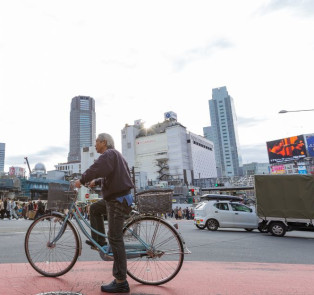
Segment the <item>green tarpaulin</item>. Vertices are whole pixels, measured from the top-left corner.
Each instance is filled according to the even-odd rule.
[[[257,209],[257,213],[260,218],[269,217],[291,218],[302,219],[314,219],[314,177],[311,175],[255,175],[255,190]]]

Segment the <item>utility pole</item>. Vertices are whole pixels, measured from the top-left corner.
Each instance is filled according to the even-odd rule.
[[[134,166],[132,166],[131,171],[132,180],[134,185],[134,197],[136,194],[136,190],[135,175],[135,170]]]

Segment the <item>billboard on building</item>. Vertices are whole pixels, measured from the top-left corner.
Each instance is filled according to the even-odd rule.
[[[13,176],[17,176],[22,177],[25,175],[25,169],[20,167],[15,167],[11,166],[10,168],[9,166],[9,175]]]
[[[314,134],[309,134],[311,135],[305,135],[305,137],[307,145],[308,156],[310,157],[314,157]]]
[[[307,174],[307,171],[305,163],[301,162],[303,163],[298,163],[298,173],[301,174]]]
[[[306,157],[306,150],[305,143],[303,134],[296,136],[280,139],[272,141],[266,143],[267,147],[268,155],[270,164],[278,163],[282,163],[300,159]]]
[[[285,165],[273,165],[275,166],[271,166],[271,174],[285,174]]]

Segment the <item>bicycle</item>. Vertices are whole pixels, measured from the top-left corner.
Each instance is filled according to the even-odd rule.
[[[37,218],[30,226],[25,237],[25,252],[30,265],[39,273],[48,277],[58,277],[68,272],[74,265],[81,254],[82,246],[80,234],[77,228],[70,219],[71,214],[82,233],[92,242],[99,252],[101,258],[106,261],[114,260],[110,245],[101,247],[91,236],[83,226],[83,223],[92,231],[106,238],[108,236],[97,231],[85,220],[76,204],[77,192],[70,191],[64,192],[60,185],[52,184],[48,193],[48,204],[52,202],[59,207],[67,207],[69,211],[65,214],[55,211]],[[181,235],[172,224],[154,215],[133,210],[131,215],[126,221],[123,230],[127,261],[127,273],[130,277],[138,282],[149,285],[158,285],[163,284],[173,279],[181,269],[185,254],[192,253],[185,247],[185,243]],[[147,191],[136,196],[140,199],[145,200],[145,193],[153,197],[154,201],[166,200],[164,204],[171,202],[172,192],[166,191]],[[146,202],[141,201],[143,207],[153,207]],[[163,208],[162,204],[157,205],[158,209]],[[55,201],[49,201],[53,196]]]

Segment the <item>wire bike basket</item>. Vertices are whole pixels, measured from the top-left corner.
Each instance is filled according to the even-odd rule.
[[[147,191],[140,192],[136,194],[136,202],[138,211],[142,214],[146,214],[151,213],[151,214],[162,213],[170,213],[172,210],[172,202],[173,190],[145,190]]]
[[[49,185],[48,192],[48,196],[47,209],[54,210],[60,210],[69,209],[69,208],[73,201],[76,196],[76,192],[72,191],[68,191],[64,189],[69,187],[67,186],[65,187],[64,185],[56,183],[50,183]]]

